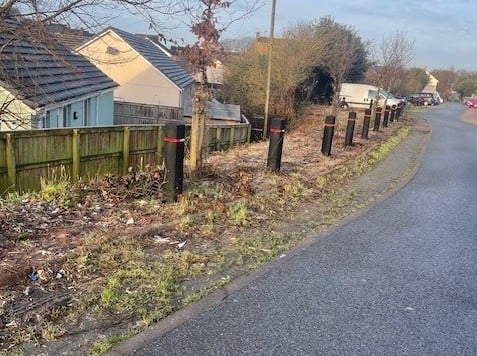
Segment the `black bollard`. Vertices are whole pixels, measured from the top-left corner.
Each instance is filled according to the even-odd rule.
[[[397,106],[396,110],[395,121],[398,121],[401,115],[402,111],[402,109],[403,109],[401,104]]]
[[[165,127],[164,139],[165,143],[165,177],[164,192],[165,200],[169,202],[177,202],[177,196],[183,192],[183,174],[184,158],[185,136],[185,124],[167,123]]]
[[[349,112],[346,130],[345,137],[345,146],[351,146],[353,143],[353,138],[355,126],[356,118],[356,112]]]
[[[383,127],[388,127],[388,123],[390,114],[391,107],[387,105],[386,104],[383,119]]]
[[[368,139],[369,128],[370,124],[371,113],[371,109],[366,109],[365,112],[364,116],[362,132],[361,137],[365,139]]]
[[[375,118],[374,124],[373,131],[378,131],[380,127],[380,125],[382,109],[381,107],[377,107],[376,109]]]
[[[334,133],[335,120],[335,116],[330,115],[325,117],[324,131],[321,152],[325,155],[330,156],[331,153],[332,141]]]
[[[393,122],[394,122],[396,114],[396,105],[392,105],[390,117],[390,121]]]
[[[283,148],[284,136],[286,124],[286,120],[281,118],[272,118],[269,132],[270,134],[269,143],[269,147],[267,163],[267,168],[275,172],[280,170],[282,153]]]

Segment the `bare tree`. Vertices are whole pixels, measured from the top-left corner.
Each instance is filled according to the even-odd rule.
[[[335,94],[333,101],[333,114],[336,115],[339,109],[339,103],[340,99],[338,95],[341,85],[345,80],[352,79],[353,76],[359,76],[363,74],[367,65],[367,61],[368,43],[363,41],[354,27],[345,25],[334,21],[331,17],[321,18],[316,29],[316,34],[317,38],[324,38],[326,42],[321,62],[321,66],[330,76],[333,80],[333,87]]]
[[[195,170],[201,167],[207,151],[207,144],[205,135],[206,115],[206,104],[212,95],[208,85],[207,67],[215,65],[215,61],[222,58],[224,52],[220,41],[220,37],[232,23],[250,16],[259,4],[259,0],[253,0],[246,3],[244,9],[240,12],[236,12],[233,6],[237,1],[214,0],[184,1],[183,10],[188,18],[187,24],[197,40],[194,44],[185,48],[183,54],[193,72],[199,75],[200,81],[193,92],[193,111],[191,132],[190,169]]]
[[[95,31],[98,27],[102,27],[113,19],[125,13],[128,13],[141,16],[153,26],[156,22],[155,18],[160,14],[164,16],[170,16],[176,14],[179,6],[182,2],[175,0],[79,0],[61,1],[39,0],[6,0],[0,7],[0,18],[5,19],[13,14],[29,20],[32,27],[41,29],[41,25],[52,23],[67,23],[74,27],[81,27]],[[9,24],[3,23],[1,26],[5,28]]]
[[[379,50],[381,58],[377,60],[377,64],[374,78],[372,78],[372,83],[381,88],[385,88],[389,91],[393,91],[398,84],[401,78],[403,78],[406,72],[406,69],[413,57],[414,41],[409,39],[407,34],[403,32],[397,31],[382,39],[379,45]]]

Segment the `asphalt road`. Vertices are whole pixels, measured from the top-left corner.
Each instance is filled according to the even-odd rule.
[[[424,115],[431,122],[432,134],[419,171],[403,189],[357,218],[326,234],[286,261],[198,316],[137,350],[136,355],[444,355],[477,355],[477,127],[457,119],[464,109],[462,105],[450,104],[427,111]]]

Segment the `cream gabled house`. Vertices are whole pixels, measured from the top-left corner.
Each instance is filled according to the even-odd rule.
[[[114,96],[115,101],[122,101],[134,103],[184,108],[185,104],[190,102],[194,83],[193,77],[174,60],[165,54],[158,44],[143,35],[136,35],[114,28],[109,28],[81,46],[77,50],[117,83],[119,87],[115,89]]]

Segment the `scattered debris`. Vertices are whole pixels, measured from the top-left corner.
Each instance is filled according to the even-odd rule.
[[[159,243],[157,244],[161,244],[170,243],[171,242],[170,238],[164,238],[160,236],[156,235],[154,235],[154,242]]]

